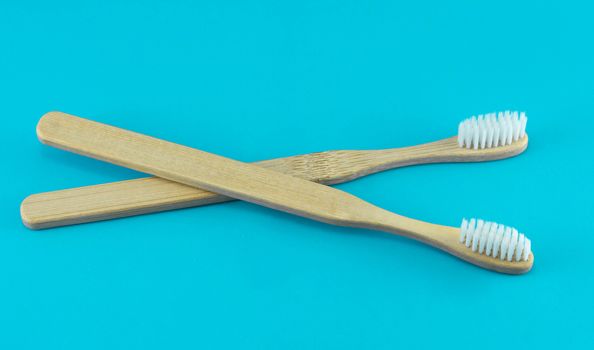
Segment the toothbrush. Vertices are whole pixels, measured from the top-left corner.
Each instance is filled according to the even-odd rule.
[[[379,230],[411,238],[443,250],[466,261],[490,270],[512,274],[524,273],[530,270],[534,260],[529,239],[511,227],[481,220],[463,220],[460,228],[433,224],[398,215],[375,206],[343,191],[251,164],[241,162],[115,127],[58,112],[50,112],[42,117],[37,127],[38,137],[43,143],[192,186],[203,188],[216,193],[331,224]],[[481,136],[486,135],[486,144],[493,140],[495,132],[480,133],[473,132],[464,135],[462,145],[467,139],[482,144]],[[512,139],[521,136],[521,131],[517,133],[512,126],[502,132],[509,141],[509,130],[513,132]],[[471,121],[471,126],[478,125],[478,121]]]
[[[514,156],[526,150],[528,139],[525,132],[527,119],[524,113],[501,111],[498,117],[493,113],[467,119],[460,123],[458,135],[438,141],[410,147],[379,150],[342,150],[315,153],[262,161],[256,164],[279,172],[328,185],[342,183],[385,170],[411,165],[444,162],[473,162],[495,160]],[[29,195],[21,204],[21,214],[24,224],[31,229],[41,229],[190,207],[230,201],[231,198],[157,177],[147,177],[137,179]]]

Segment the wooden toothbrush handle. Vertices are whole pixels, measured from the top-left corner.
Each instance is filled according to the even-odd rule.
[[[227,196],[323,222],[354,227],[354,223],[368,219],[369,214],[378,208],[356,197],[333,188],[295,177],[252,164],[245,163],[145,135],[59,112],[50,112],[43,116],[37,126],[37,136],[43,143],[80,154],[195,187],[201,188]]]
[[[111,219],[184,208],[195,207],[235,200],[229,197],[158,177],[145,177],[135,179],[34,194],[27,197],[22,201],[20,208],[23,224],[32,229],[42,229]],[[330,159],[334,158],[336,152],[331,151],[256,162],[255,164],[307,180],[325,184],[346,182],[350,174],[327,171],[323,165],[331,163]],[[344,156],[346,152],[358,153],[356,151],[338,151]]]
[[[146,177],[136,179],[48,192],[33,194],[25,198],[21,204],[21,215],[23,223],[31,229],[41,229],[117,218],[183,208],[200,206],[235,200],[225,196],[158,177]],[[336,184],[345,182],[384,170],[423,162],[427,160],[427,153],[434,152],[430,146],[424,152],[420,152],[415,146],[383,151],[360,151],[352,150],[329,151],[261,161],[254,164],[307,180],[324,184]]]
[[[222,195],[157,177],[147,177],[136,179],[48,192],[33,194],[24,199],[21,205],[21,215],[23,223],[31,229],[41,229],[104,220],[176,209],[200,206],[234,200]],[[469,151],[458,147],[455,136],[447,139],[416,146],[379,150],[350,150],[328,151],[262,161],[254,164],[308,180],[328,185],[342,183],[385,170],[418,164],[442,162],[463,162],[492,160],[514,156],[524,150],[528,139],[513,145],[490,150]]]

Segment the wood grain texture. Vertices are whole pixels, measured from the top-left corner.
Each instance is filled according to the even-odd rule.
[[[485,268],[506,273],[523,273],[531,269],[533,259],[532,254],[527,262],[509,262],[477,254],[458,242],[459,229],[432,224],[404,217],[382,209],[340,190],[288,175],[260,166],[241,162],[133,132],[58,112],[51,112],[42,117],[37,128],[38,137],[46,144],[151,174],[194,187],[202,188],[216,193],[331,224],[375,229],[406,236],[432,245],[467,261]]]
[[[26,226],[33,229],[41,229],[163,211],[226,202],[234,199],[222,195],[157,177],[149,177],[137,179],[29,195],[21,204],[21,216]],[[307,180],[328,185],[346,182],[371,174],[385,170],[412,165],[443,162],[471,162],[495,160],[514,156],[524,151],[527,146],[527,137],[509,146],[480,150],[459,149],[455,136],[440,141],[409,147],[380,150],[350,150],[328,151],[263,161],[254,164]]]

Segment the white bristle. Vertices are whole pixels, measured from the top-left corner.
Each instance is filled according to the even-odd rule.
[[[493,257],[497,257],[499,253],[505,227],[504,225],[499,225],[496,234],[494,242],[493,251],[491,255]]]
[[[478,149],[479,143],[480,131],[478,121],[475,117],[472,117],[472,124],[471,122],[472,130],[471,128],[472,136],[472,144],[474,145],[474,149]]]
[[[471,242],[474,234],[474,229],[476,220],[474,218],[469,221],[468,226],[466,233],[465,242],[466,247],[470,247]]]
[[[523,138],[526,133],[527,118],[525,112],[511,111],[503,111],[505,112],[491,113],[472,117],[465,120],[460,123],[458,129],[458,143],[459,147],[471,149],[482,149],[508,145]]]
[[[525,112],[521,112],[520,115],[520,138],[523,138],[525,135],[525,130],[527,122],[527,116],[526,118]]]
[[[493,113],[492,116],[493,137],[493,147],[495,147],[499,146],[500,142],[499,143],[501,130],[498,121],[497,123],[497,118],[495,113]]]
[[[490,256],[493,249],[493,246],[497,229],[497,224],[493,223],[492,222],[490,229],[487,240],[485,255]]]
[[[500,250],[500,257],[499,255],[500,260],[504,260],[507,258],[508,250],[510,244],[511,234],[511,229],[510,227],[506,227],[505,232],[503,236],[501,245]]]
[[[530,255],[531,249],[531,242],[525,235],[514,228],[493,222],[485,222],[484,220],[471,218],[470,220],[463,219],[460,229],[460,243],[464,244],[474,252],[502,260],[513,261],[527,261]]]
[[[511,113],[508,111],[506,111],[506,125],[508,129],[507,136],[506,144],[508,145],[512,143],[513,137],[513,129]]]
[[[525,261],[528,260],[529,254],[530,256],[531,246],[531,241],[527,238],[525,237],[523,250],[522,251],[522,255],[521,259]]]
[[[460,240],[458,240],[462,243],[465,242],[466,237],[466,233],[468,226],[468,222],[465,218],[464,220],[463,218],[461,226],[461,231]]]
[[[478,248],[478,244],[481,236],[484,223],[484,221],[480,219],[477,222],[476,229],[474,230],[474,234],[472,238],[472,252],[476,252]]]
[[[481,235],[480,235],[478,252],[481,254],[484,252],[487,241],[489,231],[490,233],[491,222],[488,222],[484,224]]]
[[[520,234],[518,240],[518,248],[516,249],[516,253],[514,259],[517,261],[519,261],[521,257],[522,251],[522,250],[524,246],[525,237],[524,234]]]
[[[486,119],[487,127],[487,134],[486,147],[489,148],[493,147],[494,128],[493,123],[493,114],[488,114]]]
[[[518,236],[518,231],[514,228],[512,228],[512,233],[510,242],[508,250],[507,260],[510,261],[514,258],[516,246],[518,246],[517,242],[519,237]]]
[[[478,120],[479,134],[479,138],[480,148],[483,149],[485,148],[485,144],[487,139],[487,129],[488,129],[484,119],[482,115],[480,115]]]
[[[520,122],[517,111],[515,111],[512,116],[513,134],[513,141],[517,141],[519,139],[520,131],[521,133],[520,126]]]
[[[458,131],[458,135],[464,135],[465,133],[465,126],[464,122],[461,122],[459,125]],[[464,138],[462,137],[458,137],[458,143],[459,147],[464,147]]]

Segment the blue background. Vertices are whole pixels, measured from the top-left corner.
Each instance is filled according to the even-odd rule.
[[[299,1],[3,1],[0,7],[0,118],[3,130],[0,217],[0,349],[240,348],[256,349],[444,347],[498,349],[545,347],[593,348],[594,306],[592,114],[594,90],[592,6],[571,1],[418,2],[410,5],[390,1]],[[378,149],[418,144],[455,135],[459,121],[474,114],[516,108],[528,112],[529,150],[515,159],[481,164],[447,164],[410,167],[377,174],[338,187],[397,213],[440,224],[458,225],[462,217],[477,216],[518,227],[532,238],[536,261],[533,271],[518,278],[485,271],[412,241],[361,230],[334,227],[240,202],[34,232],[22,227],[18,205],[27,194],[139,177],[143,174],[43,146],[36,139],[35,124],[45,111],[61,110],[246,161],[250,161],[332,149]]]

